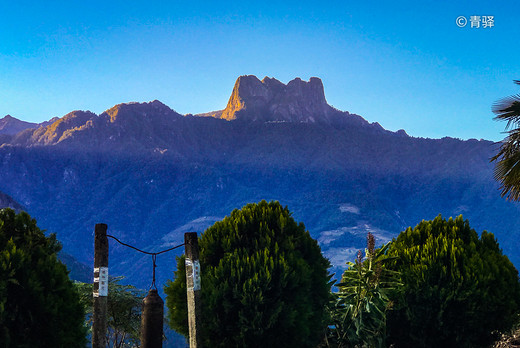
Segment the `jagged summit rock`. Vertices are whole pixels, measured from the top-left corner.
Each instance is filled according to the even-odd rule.
[[[265,77],[261,82],[255,75],[245,75],[239,77],[236,82],[226,108],[219,117],[227,120],[239,120],[283,122],[331,122],[340,112],[329,105],[326,100],[322,81],[316,77],[311,77],[309,81],[304,81],[299,78],[295,78],[286,85],[274,78]]]

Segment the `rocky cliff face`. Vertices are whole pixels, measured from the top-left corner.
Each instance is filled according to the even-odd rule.
[[[220,117],[227,120],[270,121],[275,122],[332,122],[339,117],[342,113],[328,105],[325,98],[323,84],[319,78],[313,77],[307,82],[297,78],[291,81],[286,85],[273,78],[266,77],[260,81],[255,75],[239,76],[236,82],[231,96],[226,107]]]

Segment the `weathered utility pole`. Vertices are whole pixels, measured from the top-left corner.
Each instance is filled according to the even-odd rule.
[[[108,256],[109,248],[107,234],[107,224],[95,224],[95,241],[94,274],[93,295],[94,299],[93,314],[92,343],[92,348],[106,348],[107,318],[107,306],[108,284]]]
[[[190,348],[200,348],[200,321],[201,315],[200,292],[201,287],[200,268],[199,256],[198,239],[196,232],[185,233],[185,264],[186,270],[187,292],[188,321],[189,327],[189,338]]]
[[[164,302],[158,294],[157,289],[151,289],[143,301],[143,309],[141,321],[141,331],[140,336],[141,344],[141,348],[162,348],[163,328]]]

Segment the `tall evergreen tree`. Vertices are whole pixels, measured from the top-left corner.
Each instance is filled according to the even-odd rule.
[[[37,227],[36,222],[25,212],[16,215],[12,209],[1,209],[0,214],[0,347],[84,347],[86,340],[86,331],[83,324],[84,312],[77,293],[65,267],[57,258],[57,254],[61,247],[53,233],[48,237]]]
[[[322,338],[326,327],[326,304],[329,298],[330,285],[328,272],[329,262],[323,257],[316,241],[312,239],[302,223],[297,224],[288,209],[275,202],[261,202],[257,204],[248,204],[240,210],[234,210],[230,216],[208,228],[199,238],[201,270],[202,324],[203,347],[315,347]],[[182,334],[187,335],[187,319],[184,257],[178,259],[178,269],[175,274],[175,279],[165,287],[171,327]]]

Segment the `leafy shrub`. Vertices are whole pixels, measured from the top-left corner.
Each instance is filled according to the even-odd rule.
[[[339,292],[333,294],[334,298],[330,310],[332,320],[326,340],[325,347],[386,347],[386,325],[387,312],[391,309],[392,303],[391,299],[400,290],[399,273],[385,267],[393,259],[386,255],[390,243],[386,244],[379,249],[375,250],[375,237],[368,232],[364,261],[360,250],[356,262],[347,262],[349,267],[343,274],[341,283],[337,284]]]

